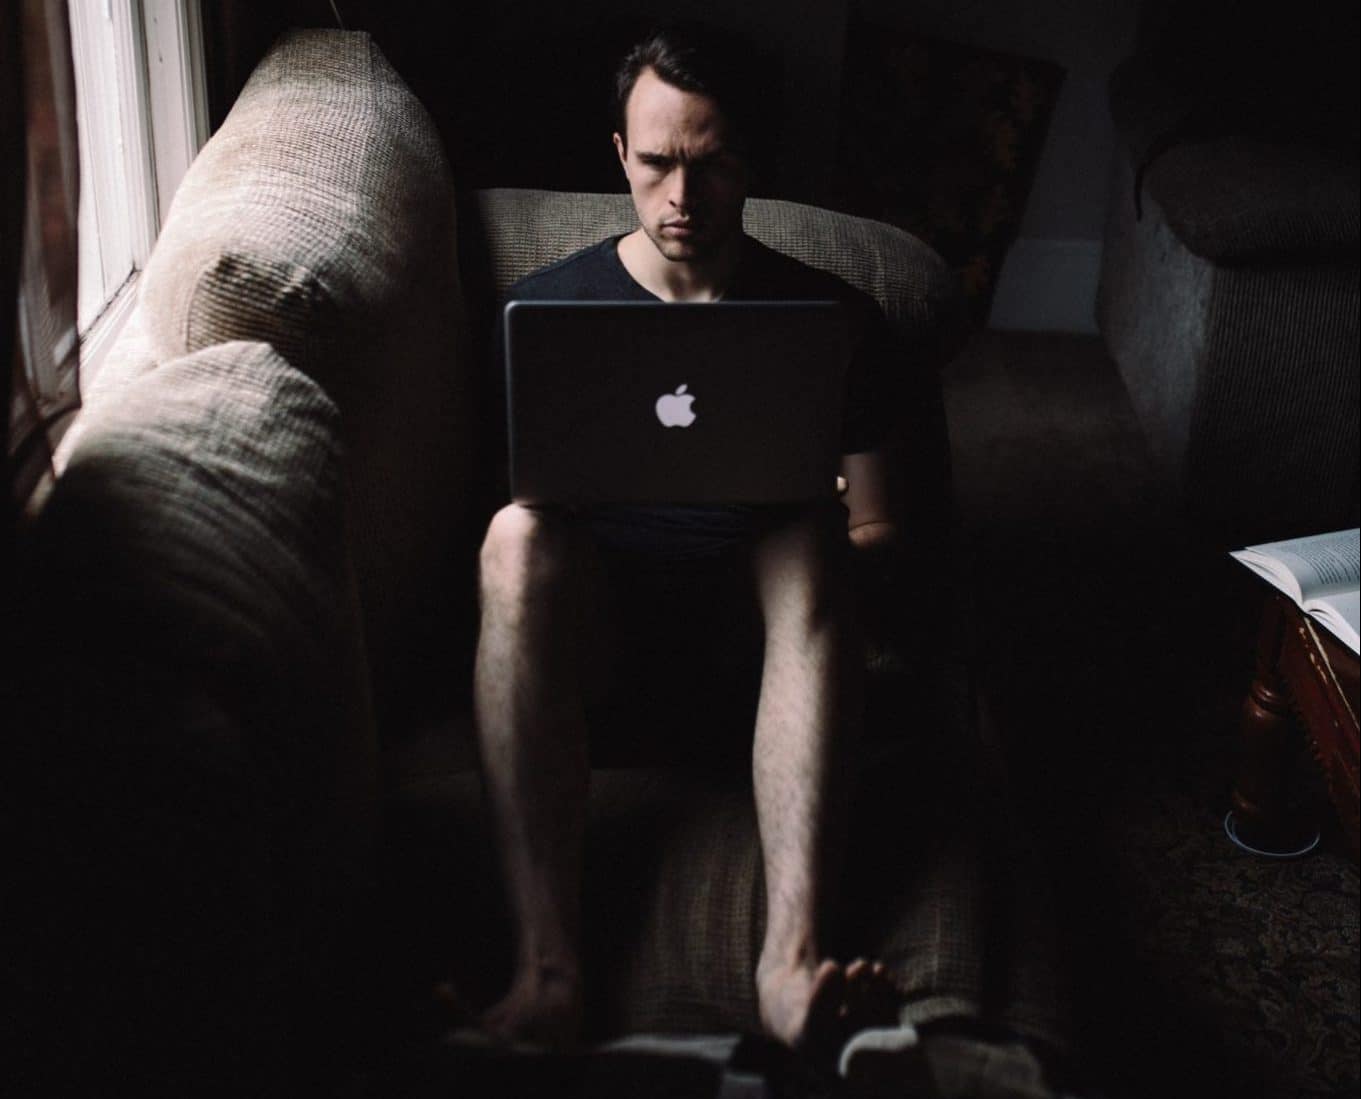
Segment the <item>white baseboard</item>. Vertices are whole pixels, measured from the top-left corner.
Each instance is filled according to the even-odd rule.
[[[1101,240],[1029,239],[1022,238],[1013,244],[1002,266],[988,321],[988,328],[1007,330],[1050,331],[1097,334],[1095,307],[1102,251]]]

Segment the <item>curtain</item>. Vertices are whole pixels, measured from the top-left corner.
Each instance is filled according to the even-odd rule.
[[[9,360],[9,406],[3,431],[8,512],[7,541],[11,540],[17,515],[51,469],[51,452],[80,402],[77,321],[77,228],[79,193],[79,171],[74,78],[66,0],[23,0],[8,6],[0,39],[5,132],[3,147],[3,236],[0,240],[0,257],[3,263],[5,329],[0,331]]]

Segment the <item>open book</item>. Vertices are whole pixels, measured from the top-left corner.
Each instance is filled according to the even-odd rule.
[[[1232,552],[1232,556],[1292,598],[1301,609],[1327,628],[1354,652],[1358,652],[1358,633],[1361,605],[1361,529],[1354,529],[1259,545]]]

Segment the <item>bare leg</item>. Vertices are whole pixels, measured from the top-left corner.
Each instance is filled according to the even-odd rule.
[[[579,612],[584,578],[579,547],[563,519],[512,504],[493,517],[481,552],[481,622],[474,677],[474,703],[486,789],[494,816],[517,939],[514,973],[509,993],[483,1017],[483,1027],[495,1038],[553,1045],[573,1042],[582,1021],[579,946],[581,855],[589,768],[581,688],[586,661],[580,648],[586,616]]]
[[[843,827],[846,762],[861,719],[863,665],[852,592],[832,539],[845,536],[833,524],[810,514],[768,533],[755,547],[753,562],[765,631],[765,655],[753,750],[753,777],[767,891],[767,927],[757,971],[758,999],[763,1026],[776,1038],[796,1048],[819,1041],[843,1028],[885,1023],[888,982],[881,966],[858,960],[848,969],[821,955],[818,935],[839,828]]]

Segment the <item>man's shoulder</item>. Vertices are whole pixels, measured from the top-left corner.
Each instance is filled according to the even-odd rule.
[[[752,277],[756,287],[774,297],[840,301],[859,310],[879,308],[873,297],[836,274],[793,257],[749,236],[748,240],[752,259]]]
[[[540,268],[519,279],[506,291],[505,300],[576,300],[589,297],[603,289],[611,286],[617,278],[617,260],[612,252],[614,237],[607,237]]]

